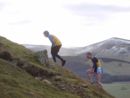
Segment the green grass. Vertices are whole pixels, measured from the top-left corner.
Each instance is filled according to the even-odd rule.
[[[104,84],[104,86],[105,90],[109,92],[111,94],[117,98],[130,98],[130,83],[125,82],[127,83],[123,82],[122,83],[118,83],[108,84]]]
[[[0,60],[0,98],[45,98],[43,97],[48,98],[67,98],[65,97],[70,98],[79,98],[79,97],[73,94],[67,92],[61,91],[55,87],[50,85],[48,85],[42,82],[35,79],[23,70],[22,70],[19,68],[15,66],[11,65],[8,63],[2,60]]]
[[[36,78],[32,76],[23,69],[19,68],[14,62],[10,62],[0,59],[0,98],[82,98],[81,95],[79,96],[78,92],[75,91],[79,91],[70,87],[73,87],[71,86],[77,87],[77,86],[81,87],[82,84],[86,84],[87,86],[87,88],[83,88],[80,93],[84,93],[89,98],[113,98],[113,97],[104,91],[104,90],[93,86],[87,82],[84,81],[79,78],[71,72],[68,70],[60,66],[54,64],[54,66],[52,67],[45,67],[44,65],[40,65],[38,61],[36,60],[35,55],[34,53],[20,45],[16,43],[14,43],[2,37],[0,37],[0,44],[2,44],[2,48],[0,47],[2,49],[11,53],[14,58],[19,58],[25,60],[27,61],[25,62],[31,63],[34,69],[33,70],[37,69],[41,69],[43,72],[43,70],[48,73],[53,73],[54,75],[54,77],[53,78],[49,77],[45,76],[47,77],[45,78],[51,82],[51,84],[48,84],[42,81],[35,79]],[[60,83],[60,85],[68,86],[69,87],[65,90],[61,90],[57,85],[54,84],[59,83]],[[53,79],[56,75],[59,74],[61,78],[60,80],[56,81]],[[73,90],[74,92],[71,91]]]
[[[113,61],[112,62],[104,63],[103,68],[104,66],[105,71],[106,69],[107,71],[110,75],[130,75],[130,67],[128,63],[125,63]]]
[[[130,74],[130,64],[125,62],[121,62],[121,60],[117,61],[119,60],[116,61],[112,60],[109,62],[103,62],[102,65],[104,66],[102,66],[104,70],[104,72],[109,74],[112,75],[125,75],[129,76]],[[86,58],[81,56],[77,56],[71,57],[67,56],[69,57],[65,57],[65,58],[68,62],[68,64],[72,66],[69,67],[73,70],[75,70],[73,71],[81,76],[83,76],[82,71],[86,72],[84,71],[90,66],[86,66],[88,65],[87,62]]]
[[[0,36],[0,42],[3,46],[3,50],[5,51],[9,51],[13,56],[17,58],[21,58],[34,62],[36,62],[35,56],[33,52],[27,49],[23,46],[16,43],[12,42],[5,38]]]

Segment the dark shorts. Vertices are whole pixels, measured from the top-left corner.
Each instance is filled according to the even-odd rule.
[[[58,46],[51,47],[51,54],[53,55],[57,55],[61,47],[61,46],[62,45]]]
[[[94,72],[97,73],[97,68],[94,68]]]

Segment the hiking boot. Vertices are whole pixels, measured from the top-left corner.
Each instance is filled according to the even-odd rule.
[[[65,59],[62,63],[62,65],[63,67],[66,63]]]

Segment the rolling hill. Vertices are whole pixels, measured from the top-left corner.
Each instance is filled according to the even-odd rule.
[[[92,85],[88,82],[82,80],[75,75],[67,69],[54,64],[50,62],[51,67],[50,65],[49,67],[44,64],[40,64],[40,63],[37,59],[35,53],[16,43],[14,43],[6,39],[7,38],[0,37],[0,98],[114,98],[106,92],[101,88],[97,87],[99,86]]]
[[[35,45],[25,44],[22,46],[24,46],[29,49],[35,52],[43,50],[48,50],[48,54],[50,58],[51,57],[50,50],[51,47],[46,45]],[[78,52],[81,48],[63,48],[60,50],[60,54],[63,56],[74,56],[79,55],[77,54]]]
[[[67,61],[67,65],[66,67],[70,69],[76,74],[85,79],[86,79],[86,70],[88,67],[86,63],[87,62],[86,60],[85,53],[89,51],[93,53],[96,57],[100,58],[103,62],[104,71],[105,75],[104,76],[104,80],[102,80],[106,82],[123,81],[130,81],[130,47],[130,40],[120,39],[122,38],[116,38],[114,37],[101,42],[96,43],[85,47],[77,48],[73,48],[73,51],[71,51],[72,49],[67,49],[68,52],[69,50],[68,54],[64,53],[65,52],[61,50],[61,55],[64,54],[66,54],[65,57]],[[27,47],[32,50],[34,49],[32,48],[31,48]],[[38,47],[37,48],[38,50]]]
[[[117,38],[111,38],[109,39],[108,39],[104,41],[97,43],[94,44],[83,48],[83,49],[80,50],[79,54],[83,54],[87,52],[87,51],[91,51],[92,52],[98,57],[106,58],[110,58],[120,60],[129,61],[130,55],[130,40],[128,40]]]
[[[117,38],[113,38],[106,40],[86,47],[80,51],[80,53],[79,57],[83,58],[84,57],[86,52],[89,51],[91,51],[96,57],[100,58],[103,62],[103,66],[105,70],[105,72],[110,74],[111,75],[117,75],[122,76],[127,75],[125,76],[130,76],[130,71],[129,73],[130,67],[130,40],[128,40]],[[130,77],[129,78],[130,80]]]
[[[130,82],[118,82],[116,83],[108,84],[104,84],[104,86],[105,90],[106,90],[110,93],[117,98],[129,98],[130,94],[129,91],[130,93]]]
[[[104,71],[104,76],[103,81],[108,82],[130,81],[130,49],[129,51],[130,45],[130,41],[128,40],[117,38],[113,38],[106,40],[89,46],[82,48],[79,52],[77,56],[69,56],[65,58],[68,60],[67,68],[68,67],[74,72],[80,76],[86,79],[86,70],[88,67],[86,62],[87,62],[85,55],[88,51],[92,52],[94,55],[102,60]],[[73,62],[74,64],[76,66],[73,66]]]

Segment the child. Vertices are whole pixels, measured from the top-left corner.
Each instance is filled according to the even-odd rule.
[[[95,57],[94,58],[91,52],[89,52],[85,55],[87,55],[87,59],[91,60],[93,65],[92,66],[87,72],[90,80],[92,83],[92,79],[95,74],[96,76],[96,81],[99,86],[103,86],[101,84],[101,80],[103,71],[101,65],[100,60]]]

